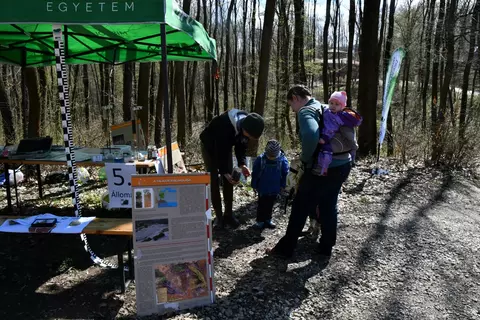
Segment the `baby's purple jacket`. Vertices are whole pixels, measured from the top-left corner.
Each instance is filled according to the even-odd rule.
[[[333,113],[327,106],[323,111],[323,127],[321,137],[325,142],[322,149],[325,151],[331,151],[330,141],[333,137],[339,130],[341,126],[346,126],[352,128],[359,126],[362,122],[363,118],[359,114],[353,110],[347,108],[342,111],[337,113]]]

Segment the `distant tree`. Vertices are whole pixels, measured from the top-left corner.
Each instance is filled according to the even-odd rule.
[[[376,124],[377,110],[378,70],[378,27],[380,7],[380,0],[365,1],[363,21],[361,28],[359,51],[360,58],[359,77],[358,110],[363,116],[363,123],[359,129],[359,136],[358,140],[359,148],[359,155],[372,155],[376,154],[377,140],[377,129]]]

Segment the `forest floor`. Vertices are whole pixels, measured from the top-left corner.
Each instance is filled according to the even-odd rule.
[[[373,164],[362,163],[354,169],[340,196],[338,240],[331,259],[327,263],[314,254],[315,241],[301,237],[295,257],[288,262],[265,256],[264,250],[274,245],[284,232],[288,219],[281,206],[277,206],[274,217],[278,229],[258,232],[251,228],[255,218],[256,203],[253,193],[246,188],[236,188],[235,213],[244,222],[238,230],[214,231],[216,300],[213,305],[167,315],[170,319],[480,319],[480,179],[468,171],[449,172],[418,166],[399,166],[392,162],[382,164],[382,168],[390,170],[388,175],[374,176],[370,174]],[[114,271],[92,266],[78,236],[0,234],[0,319],[135,319],[135,284],[130,285],[125,295],[118,294],[118,278]],[[32,205],[59,215],[64,209],[54,209],[69,202],[65,187],[48,187],[45,201],[36,201],[36,185],[28,185],[21,190],[25,208]],[[84,185],[85,215],[128,216],[128,212],[107,212],[97,209],[99,189],[106,187],[101,184]],[[113,248],[117,245],[115,237],[90,237],[91,246],[99,254],[115,261]],[[5,205],[5,192],[0,190],[1,206]],[[159,317],[147,317],[143,319],[159,319]]]

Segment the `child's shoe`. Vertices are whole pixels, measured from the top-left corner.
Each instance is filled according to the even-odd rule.
[[[276,226],[271,220],[267,220],[264,224],[264,226],[265,228],[274,229],[276,228]]]

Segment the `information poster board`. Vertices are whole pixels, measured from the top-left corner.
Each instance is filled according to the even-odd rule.
[[[136,298],[138,315],[163,314],[169,311],[186,309],[213,303],[215,295],[213,276],[213,264],[211,212],[210,205],[210,176],[205,173],[195,174],[161,175],[132,175],[132,194],[134,195],[132,211],[135,258]]]
[[[174,142],[171,144],[172,148],[172,153],[173,173],[185,173],[187,172],[182,156],[180,149],[177,142]],[[161,161],[163,165],[165,172],[168,172],[167,154],[167,150],[166,147],[161,147],[163,148],[158,149],[158,157]]]
[[[107,178],[108,187],[109,195],[109,208],[131,208],[133,200],[132,201],[131,176],[136,173],[136,167],[134,163],[105,163],[105,167]]]
[[[126,122],[122,123],[111,126],[111,130],[112,142],[113,145],[127,145],[134,146],[133,139],[134,139],[132,125],[133,120]],[[136,122],[137,124],[137,146],[138,148],[143,149],[146,147],[143,132],[141,129],[141,124],[139,118]]]

